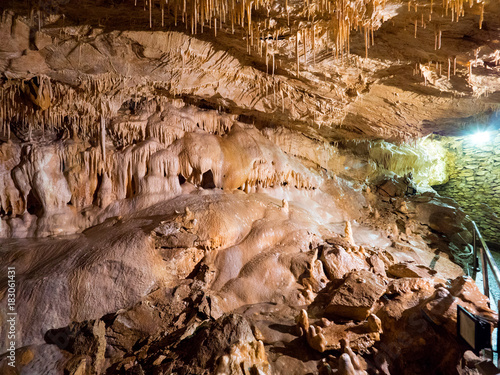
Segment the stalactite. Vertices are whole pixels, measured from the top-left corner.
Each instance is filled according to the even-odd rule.
[[[365,45],[365,58],[368,58],[368,45],[369,41],[368,40],[368,31],[366,25],[364,28]]]
[[[149,18],[150,28],[152,28],[152,4],[153,0],[148,0],[149,4]]]
[[[312,46],[313,60],[313,64],[317,63],[316,62],[315,58],[316,54],[315,49],[315,26],[313,23],[312,28]]]
[[[178,11],[178,0],[174,0],[174,24],[177,28]]]
[[[302,32],[303,51],[304,59],[304,64],[307,64],[307,41],[306,34],[307,36],[306,29],[303,29]]]
[[[268,71],[268,65],[269,65],[268,61],[269,57],[268,52],[268,40],[266,37],[265,48],[265,53],[266,69],[266,74],[270,73]]]
[[[480,5],[480,16],[479,25],[479,29],[482,29],[482,24],[484,20],[484,7],[485,5],[484,0]]]
[[[301,76],[300,75],[299,70],[300,69],[299,62],[299,35],[300,31],[298,30],[296,34],[296,69],[297,77]]]
[[[272,59],[272,75],[274,78],[275,66],[275,55],[273,52]]]
[[[102,159],[105,163],[106,159],[106,138],[105,140],[106,134],[106,123],[104,115],[101,115],[101,128],[100,130],[101,136],[100,140],[101,146],[102,155]]]

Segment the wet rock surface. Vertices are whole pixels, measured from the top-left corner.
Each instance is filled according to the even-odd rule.
[[[198,225],[205,209],[214,203],[211,196],[204,195],[184,203],[189,205],[182,209],[172,207],[172,213],[154,220],[124,219],[118,225],[129,231],[136,224],[151,235],[147,241],[163,266],[151,291],[145,291],[132,305],[125,302],[119,308],[98,316],[89,311],[80,323],[71,322],[71,316],[59,315],[70,324],[53,324],[39,339],[30,327],[22,327],[25,348],[34,347],[32,360],[25,355],[26,363],[18,366],[21,371],[44,368],[44,359],[58,358],[51,368],[56,373],[88,374],[109,373],[207,373],[227,374],[252,373],[285,373],[291,365],[294,373],[329,373],[360,374],[381,371],[388,373],[410,373],[426,369],[449,368],[461,354],[455,334],[456,304],[460,304],[472,312],[491,317],[495,316],[471,279],[461,277],[447,283],[448,276],[416,262],[401,259],[397,248],[376,249],[363,242],[359,229],[351,228],[349,233],[327,235],[326,241],[310,236],[302,245],[294,238],[293,245],[286,239],[294,236],[298,223],[304,225],[307,214],[292,204],[287,213],[264,196],[246,196],[242,209],[256,212],[245,230],[239,222],[233,224],[242,231],[239,235],[227,229],[217,248],[213,242],[206,242],[213,229]],[[287,223],[273,241],[258,224],[265,217]],[[232,249],[229,254],[243,256],[244,263],[233,271],[216,267],[229,253],[223,249]],[[331,270],[333,255],[340,255],[343,267],[352,269],[343,274]],[[256,235],[262,240],[267,237],[268,245],[249,257]],[[437,349],[442,345],[450,349],[450,355],[443,358]],[[52,309],[50,301],[39,300],[39,308]],[[165,205],[147,211],[153,218],[156,212],[165,211]],[[94,297],[109,298],[99,287],[94,292]],[[421,350],[428,357],[428,362],[417,361]],[[417,356],[408,362],[407,358],[416,348]],[[235,201],[230,201],[234,211],[239,209]],[[145,259],[141,256],[134,261],[139,265]],[[309,220],[310,230],[317,224]],[[348,237],[360,245],[349,244]],[[224,204],[219,196],[217,204]],[[49,358],[48,346],[53,354]]]

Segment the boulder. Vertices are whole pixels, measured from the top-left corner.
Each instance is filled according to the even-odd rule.
[[[434,276],[438,272],[428,267],[420,264],[416,264],[413,262],[402,262],[395,264],[391,265],[388,270],[388,274],[394,277],[401,278],[426,278]]]
[[[326,274],[330,280],[335,280],[342,279],[347,274],[353,270],[367,270],[370,268],[365,259],[364,255],[356,251],[352,251],[352,247],[347,246],[343,246],[339,244],[334,244],[332,245],[328,245],[323,248],[321,259],[324,265]]]
[[[52,39],[50,36],[43,32],[37,31],[35,31],[34,42],[35,45],[38,50],[41,50],[52,43]]]
[[[466,229],[462,223],[466,216],[464,212],[453,199],[437,196],[427,202],[416,204],[415,214],[416,212],[416,220],[422,224],[427,225],[433,230],[448,236],[462,232]]]
[[[403,181],[398,180],[394,178],[392,178],[382,182],[381,184],[377,186],[377,189],[380,194],[387,197],[400,197],[404,196],[405,192],[406,192],[407,186]]]
[[[269,370],[263,343],[255,339],[250,325],[247,319],[239,315],[233,314],[229,314],[223,316],[219,319],[205,327],[199,329],[196,334],[180,343],[178,348],[180,356],[186,364],[197,366],[201,369],[216,369],[215,373],[239,373],[232,371],[236,368],[241,369],[243,364],[249,368],[256,367],[250,373],[257,370],[264,371]]]
[[[342,285],[332,293],[331,299],[326,308],[326,313],[351,319],[361,321],[366,319],[374,310],[379,299],[386,291],[385,279],[370,272],[365,270],[351,272],[345,279]]]
[[[488,320],[494,322],[498,320],[497,314],[488,306],[488,300],[479,290],[479,289],[471,277],[459,277],[451,282],[449,288],[442,286],[437,288],[435,292],[427,301],[423,307],[423,312],[436,324],[442,326],[452,334],[456,334],[457,316],[457,305],[460,305],[473,314],[479,315]]]

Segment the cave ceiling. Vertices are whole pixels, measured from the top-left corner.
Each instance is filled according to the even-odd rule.
[[[0,69],[3,78],[1,119],[6,123],[17,122],[17,137],[23,137],[21,128],[30,126],[18,118],[21,112],[33,124],[54,123],[61,127],[77,126],[82,133],[98,126],[100,117],[113,118],[131,101],[147,98],[169,101],[177,98],[201,108],[214,109],[260,128],[281,126],[300,131],[309,137],[323,140],[366,139],[408,140],[432,133],[450,134],[478,122],[486,123],[495,120],[500,100],[500,4],[495,1],[331,1],[167,1],[84,1],[52,0],[39,3],[4,1],[0,48]]]

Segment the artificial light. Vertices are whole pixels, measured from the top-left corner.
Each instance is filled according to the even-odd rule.
[[[489,141],[490,137],[490,135],[488,131],[479,131],[471,135],[471,139],[474,144],[478,145],[483,144]]]

